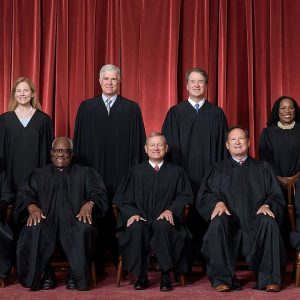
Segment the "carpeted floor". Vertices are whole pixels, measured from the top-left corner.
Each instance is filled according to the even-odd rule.
[[[212,289],[206,276],[201,275],[200,271],[195,268],[192,275],[186,278],[187,283],[186,287],[181,287],[175,283],[173,292],[159,292],[160,272],[150,272],[149,276],[150,286],[147,290],[141,291],[137,291],[133,289],[133,277],[121,282],[121,288],[115,288],[115,280],[116,272],[113,266],[107,268],[105,276],[98,278],[97,288],[89,291],[82,292],[74,291],[70,291],[65,288],[65,281],[66,273],[62,273],[58,274],[58,286],[55,290],[32,292],[22,287],[15,279],[11,278],[7,283],[7,287],[0,290],[0,299],[19,300],[36,300],[40,299],[63,300],[70,300],[112,299],[121,300],[140,299],[227,299],[273,299],[271,300],[282,299],[286,300],[295,299],[300,300],[300,287],[296,288],[292,280],[291,271],[291,266],[287,269],[287,273],[284,276],[284,283],[283,290],[278,293],[268,293],[264,291],[258,291],[253,289],[255,282],[255,278],[252,272],[246,270],[237,272],[237,276],[243,285],[243,289],[239,291],[233,291],[229,293],[217,293]]]

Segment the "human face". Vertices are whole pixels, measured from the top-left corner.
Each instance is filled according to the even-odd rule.
[[[116,72],[114,71],[108,71],[102,74],[101,73],[99,80],[102,91],[105,95],[110,97],[111,96],[115,95],[119,86],[119,80]]]
[[[68,140],[66,139],[58,139],[54,144],[52,149],[51,152],[51,157],[53,165],[58,168],[64,168],[68,166],[71,162],[73,155],[72,150],[69,149],[70,145]]]
[[[207,86],[205,77],[201,74],[197,72],[191,72],[188,79],[187,86],[187,90],[191,99],[197,102],[203,99],[204,95],[205,95],[206,89]]]
[[[162,161],[167,151],[168,146],[167,145],[163,137],[161,136],[155,136],[147,139],[145,147],[145,151],[152,162],[159,163]]]
[[[281,123],[285,125],[289,125],[290,124],[294,121],[295,115],[295,108],[294,104],[292,100],[288,98],[285,98],[281,100],[279,108],[279,118]]]
[[[226,146],[232,156],[238,158],[242,158],[246,156],[248,152],[248,149],[250,145],[249,139],[247,138],[245,132],[241,129],[237,128],[235,129],[234,129],[229,133],[228,138],[226,142]]]
[[[31,89],[29,85],[26,81],[22,81],[24,82],[20,82],[16,87],[15,94],[15,98],[19,105],[26,106],[30,105],[30,102],[33,96],[32,90]]]

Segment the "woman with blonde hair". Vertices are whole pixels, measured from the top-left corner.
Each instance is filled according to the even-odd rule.
[[[53,136],[52,122],[49,116],[41,110],[41,106],[36,94],[34,86],[30,79],[24,77],[20,77],[13,83],[8,110],[0,116],[0,158],[1,168],[6,171],[8,181],[11,185],[15,193],[21,185],[27,174],[34,168],[43,166],[49,162],[50,153]]]

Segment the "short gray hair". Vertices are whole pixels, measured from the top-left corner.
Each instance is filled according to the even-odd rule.
[[[155,137],[162,137],[163,140],[165,144],[167,144],[165,136],[161,133],[159,132],[151,132],[147,137],[145,143],[146,145],[147,143],[147,142],[150,138]]]
[[[73,150],[73,143],[71,139],[67,137],[57,137],[57,139],[56,137],[52,143],[52,150],[53,148],[53,147],[56,141],[61,140],[67,140],[69,143],[69,149]]]
[[[120,69],[116,66],[112,64],[107,64],[103,66],[100,70],[99,74],[99,78],[102,79],[103,74],[106,72],[112,72],[110,71],[116,72],[118,80],[122,79],[121,78],[121,73]]]

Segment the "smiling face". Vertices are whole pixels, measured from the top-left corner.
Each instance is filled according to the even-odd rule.
[[[201,73],[197,72],[191,72],[188,78],[187,85],[187,90],[189,94],[189,96],[192,100],[197,102],[203,99],[205,94],[207,85],[206,83],[206,79]]]
[[[68,139],[66,138],[59,138],[54,142],[53,147],[51,151],[51,159],[54,166],[58,168],[64,168],[68,166],[71,162],[73,156],[73,152],[70,148],[70,144]]]
[[[120,80],[116,71],[107,71],[101,74],[100,75],[99,81],[102,89],[103,94],[104,94],[109,97],[110,97],[116,94],[118,89]]]
[[[163,136],[152,136],[154,137],[149,137],[146,142],[145,148],[145,152],[146,152],[148,156],[151,161],[158,164],[158,163],[162,162],[167,151],[168,146],[167,145]]]
[[[236,128],[229,132],[228,138],[226,142],[226,146],[232,156],[238,159],[242,159],[243,158],[247,155],[250,144],[250,142],[246,135],[245,131],[239,128]]]
[[[25,106],[29,105],[33,95],[32,91],[29,85],[26,81],[21,81],[16,87],[15,94],[15,98],[19,105],[21,105]]]
[[[279,118],[281,123],[285,125],[289,125],[290,124],[294,121],[295,115],[295,108],[294,104],[292,100],[288,98],[285,98],[281,100],[279,108]]]

